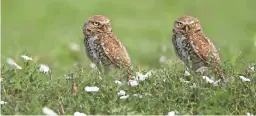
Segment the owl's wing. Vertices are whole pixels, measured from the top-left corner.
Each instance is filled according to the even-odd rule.
[[[176,51],[178,51],[176,46],[177,46],[175,41],[176,39],[176,37],[173,33],[172,37],[172,41],[174,50],[176,55],[180,58],[180,54],[178,54],[178,52]]]
[[[195,35],[194,38],[192,35],[189,40],[190,40],[189,43],[192,47],[193,50],[197,55],[198,56],[204,61],[209,64],[218,64],[220,63],[220,59],[219,54],[216,48],[210,39],[209,40],[206,36],[202,35],[198,35],[200,36]]]
[[[103,50],[109,59],[115,64],[120,67],[130,67],[131,65],[130,57],[129,56],[126,49],[117,38],[113,33],[106,33],[108,34],[101,35],[102,39],[100,39]]]

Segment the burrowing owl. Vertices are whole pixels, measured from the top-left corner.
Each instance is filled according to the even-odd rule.
[[[221,77],[219,78],[223,78],[223,76],[220,67],[220,59],[219,54],[217,50],[211,40],[207,37],[204,34],[199,20],[194,17],[190,16],[182,16],[177,19],[174,23],[173,28],[173,32],[172,41],[176,55],[178,56],[180,60],[182,60],[187,67],[194,72],[203,67],[213,67]]]
[[[120,68],[124,68],[128,69],[128,77],[130,77],[132,68],[131,61],[126,49],[117,38],[113,32],[111,27],[110,20],[108,17],[101,15],[96,15],[91,17],[85,22],[85,23],[83,27],[84,43],[86,50],[87,55],[91,61],[95,63],[100,71],[102,71],[100,64],[102,64],[105,70],[103,71],[107,72],[111,66]]]

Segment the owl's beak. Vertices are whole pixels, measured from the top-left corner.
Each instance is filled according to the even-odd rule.
[[[107,31],[107,25],[105,23],[103,26],[103,30],[106,31]]]
[[[184,27],[185,32],[188,32],[189,31],[189,27],[190,26],[186,25]]]

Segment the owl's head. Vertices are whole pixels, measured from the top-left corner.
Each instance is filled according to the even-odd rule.
[[[95,15],[91,17],[90,17],[84,25],[83,27],[83,31],[85,34],[94,35],[100,33],[107,32],[111,32],[112,30],[110,22],[110,19],[108,17],[101,15]]]
[[[184,15],[186,16],[182,16],[180,17],[176,20],[175,21],[173,27],[173,31],[179,33],[184,34],[197,32],[202,30],[200,22],[197,18],[190,16]]]

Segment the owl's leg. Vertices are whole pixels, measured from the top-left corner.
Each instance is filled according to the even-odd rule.
[[[184,64],[184,72],[187,71],[192,75],[192,79],[190,75],[188,78],[185,78],[190,81],[191,79],[192,81],[195,76],[192,69],[191,68],[189,64],[189,61],[187,60],[183,60]]]
[[[110,71],[110,66],[104,66],[104,74],[107,75]]]
[[[103,68],[100,62],[96,62],[95,64],[96,64],[98,71],[99,69],[99,74],[102,74],[103,72]]]

